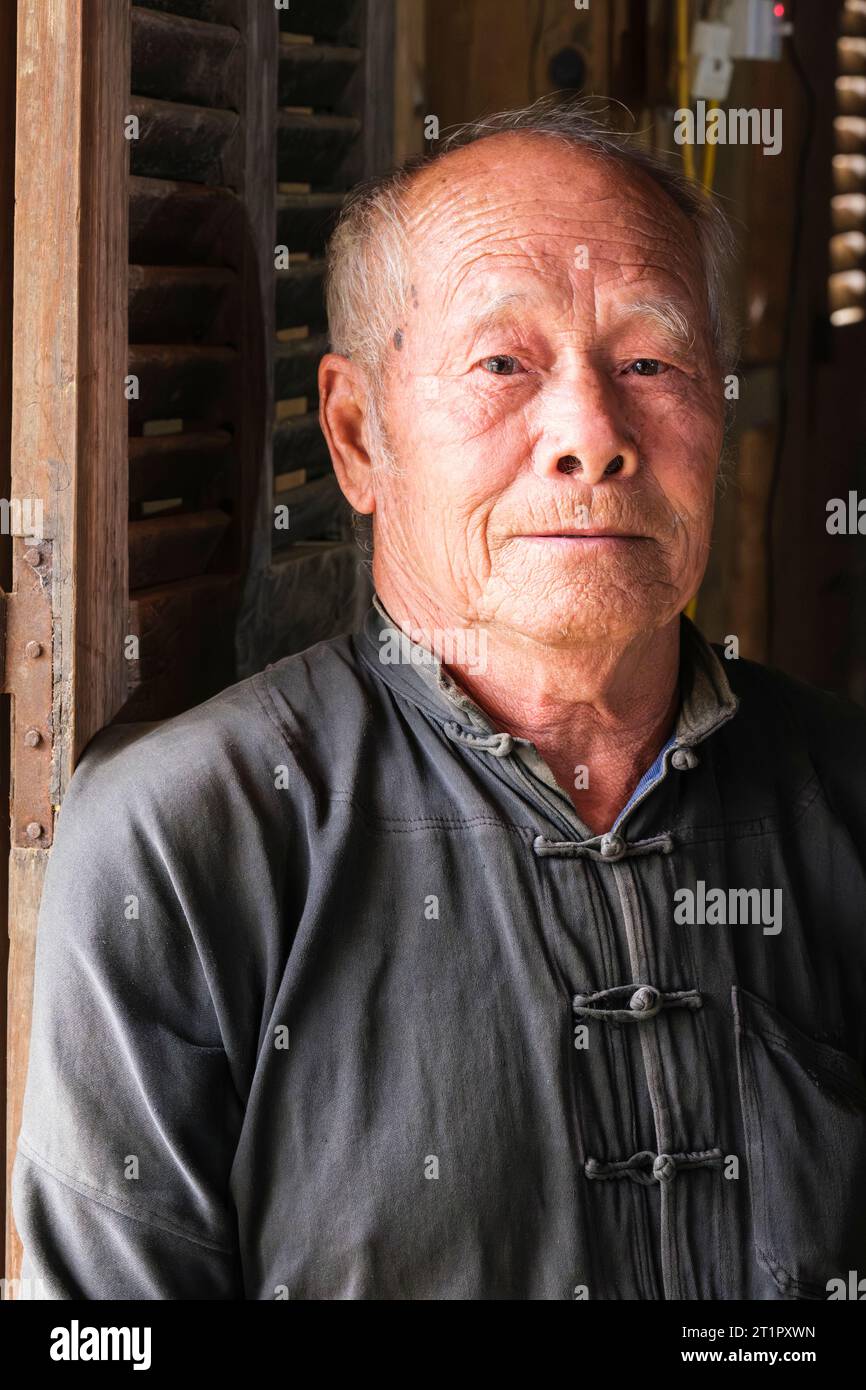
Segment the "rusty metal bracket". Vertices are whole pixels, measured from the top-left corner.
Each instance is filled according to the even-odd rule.
[[[52,543],[46,539],[25,543],[16,536],[13,543],[24,550],[15,554],[16,590],[3,596],[3,630],[0,650],[2,660],[2,690],[12,696],[11,802],[12,806],[11,842],[14,847],[47,848],[52,843],[54,814],[51,793],[53,738],[52,698],[53,686],[51,581]]]

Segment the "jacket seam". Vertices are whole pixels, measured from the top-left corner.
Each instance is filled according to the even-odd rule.
[[[456,716],[456,711],[452,715],[438,707],[426,693],[415,689],[410,682],[404,680],[393,670],[387,677],[380,671],[365,650],[362,641],[355,641],[355,649],[358,657],[374,677],[384,685],[395,698],[404,700],[430,717],[441,726]]]
[[[35,1151],[24,1136],[20,1133],[18,1145],[24,1157],[66,1187],[129,1219],[179,1237],[216,1253],[231,1256],[236,1253],[234,1247],[222,1245],[151,1215],[145,1216],[127,1209],[122,1201],[64,1172]]]
[[[296,763],[300,764],[300,757],[291,733],[287,725],[278,713],[269,686],[267,690],[267,700],[260,687],[264,673],[258,672],[252,678],[252,687],[258,701],[268,721],[276,730],[285,743]]]
[[[495,817],[483,815],[465,818],[440,816],[422,817],[395,817],[371,815],[365,807],[359,803],[351,793],[334,791],[331,795],[331,801],[350,805],[364,817],[367,823],[383,828],[389,833],[409,833],[418,828],[471,828],[477,825],[492,825],[519,834],[536,834],[534,826],[512,823]]]
[[[759,1041],[765,1042],[790,1056],[806,1074],[810,1076],[810,1067],[821,1074],[828,1082],[833,1083],[853,1100],[858,1099],[862,1109],[866,1104],[866,1097],[861,1087],[845,1074],[843,1062],[837,1069],[833,1062],[826,1060],[816,1052],[810,1056],[808,1048],[804,1045],[793,1044],[769,1026],[756,1026],[746,1023],[743,1027],[743,1032]],[[812,1044],[812,1048],[824,1045]]]

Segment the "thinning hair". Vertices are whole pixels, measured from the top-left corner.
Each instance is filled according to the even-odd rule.
[[[500,112],[450,129],[431,150],[356,186],[348,195],[328,245],[325,290],[332,351],[360,363],[375,394],[382,385],[385,357],[394,326],[403,322],[409,297],[407,222],[409,193],[418,172],[444,159],[453,150],[503,132],[539,135],[619,165],[626,175],[637,168],[650,177],[684,213],[694,229],[706,286],[706,303],[713,347],[721,371],[730,372],[737,358],[737,331],[726,295],[726,277],[735,242],[729,223],[719,204],[665,156],[637,143],[635,136],[615,129],[586,101],[563,103],[548,95],[525,107]]]

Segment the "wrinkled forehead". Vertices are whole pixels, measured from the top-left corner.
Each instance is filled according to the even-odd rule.
[[[569,148],[547,137],[500,134],[456,150],[422,171],[412,187],[408,207],[410,277],[418,307],[440,319],[491,289],[513,280],[551,295],[590,289],[593,297],[625,291],[635,285],[677,298],[700,318],[707,298],[704,274],[696,233],[688,217],[648,173],[585,150]]]

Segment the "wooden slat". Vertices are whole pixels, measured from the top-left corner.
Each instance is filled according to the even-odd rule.
[[[11,1196],[11,1177],[23,1104],[29,1049],[38,914],[44,880],[50,853],[49,849],[30,849],[12,848],[9,858],[9,931],[10,937],[7,980],[8,1014],[6,1025],[6,1073],[7,1079],[6,1108],[7,1128],[6,1161],[6,1240],[5,1263],[6,1277],[11,1280],[19,1277],[23,1248],[13,1219]]]
[[[237,251],[243,225],[243,207],[236,194],[225,187],[212,187],[181,181],[155,178],[133,177],[129,181],[130,203],[129,253],[131,261],[143,264],[234,264],[238,257]]]
[[[866,194],[857,193],[835,195],[831,200],[831,206],[832,224],[834,232],[843,232],[860,228],[866,228]]]
[[[129,558],[130,589],[134,590],[178,580],[184,580],[202,574],[206,568],[229,524],[230,518],[225,512],[215,510],[150,518],[129,523]]]
[[[861,153],[866,152],[866,116],[839,116],[834,121],[835,148],[838,153]]]
[[[274,475],[303,468],[309,478],[317,477],[331,468],[330,454],[316,414],[311,412],[292,420],[285,421],[274,430],[273,443]]]
[[[274,548],[279,549],[290,544],[311,539],[342,541],[349,538],[351,513],[338,485],[335,475],[331,473],[317,480],[274,495],[274,505],[288,507],[288,528],[274,530]]]
[[[866,36],[866,0],[845,0],[840,15],[840,32],[849,35]]]
[[[278,11],[280,29],[287,32],[314,36],[326,39],[341,39],[347,42],[357,42],[363,6],[356,0],[320,0],[290,0],[289,8]]]
[[[833,156],[833,178],[834,190],[839,193],[852,193],[866,191],[866,156],[859,154],[838,154]]]
[[[325,327],[326,317],[323,290],[325,262],[320,260],[305,262],[300,262],[276,273],[276,326],[278,330],[297,325],[309,325],[311,329]]]
[[[16,7],[0,5],[0,495],[11,497],[12,324],[15,168]],[[3,1151],[6,1155],[6,1078],[13,1093],[17,1081],[7,1060],[14,1051],[20,1057],[26,1053],[26,1039],[13,1042],[7,1031],[7,1006],[21,992],[9,974],[10,938],[13,934],[9,885],[16,872],[10,860],[10,817],[5,816],[0,859],[0,977],[5,982],[0,1001],[0,1088],[0,1130]],[[0,798],[7,808],[10,804],[10,701],[4,699],[0,713]],[[8,545],[0,546],[0,586],[5,592],[12,589],[12,547]],[[28,970],[32,957],[32,943],[24,936],[14,952]],[[6,1217],[6,1182],[0,1183],[0,1239],[5,1247]],[[27,904],[24,916],[25,924],[35,924],[35,914]],[[20,1097],[15,1095],[16,1114]]]
[[[238,29],[144,8],[132,6],[132,44],[131,87],[134,94],[211,107],[238,110],[240,66],[243,56]]]
[[[866,74],[866,37],[858,37],[844,36],[839,38],[837,45],[837,53],[840,72],[847,75],[861,75]]]
[[[129,100],[130,112],[138,117],[140,124],[140,138],[131,141],[131,172],[136,175],[211,184],[233,185],[237,177],[237,151],[235,141],[238,131],[238,115],[233,112],[136,96]]]
[[[247,0],[137,0],[141,6],[154,11],[165,12],[213,23],[231,25],[238,29],[242,21],[244,6]]]
[[[287,344],[277,344],[274,356],[274,389],[276,401],[305,396],[311,399],[317,395],[317,371],[319,359],[328,351],[328,340],[326,334]]]
[[[856,269],[866,260],[866,233],[860,229],[835,235],[830,239],[830,257],[831,269],[835,272]]]
[[[239,580],[237,575],[216,574],[136,592],[129,602],[129,631],[139,638],[139,659],[130,663],[130,696],[119,716],[121,722],[167,718],[201,701],[231,682],[234,676],[232,645],[225,642],[225,631],[231,632],[238,602]]]
[[[866,76],[840,76],[837,80],[835,86],[838,110],[842,114],[861,115],[866,113]]]
[[[356,542],[351,542],[309,546],[302,544],[289,547],[262,576],[255,594],[256,604],[245,612],[238,633],[243,669],[253,663],[242,654],[251,647],[255,655],[255,669],[338,634],[357,630],[370,600],[371,587]]]
[[[139,378],[140,399],[128,401],[129,424],[132,432],[138,432],[145,421],[179,419],[188,424],[192,422],[222,426],[232,418],[236,402],[237,351],[229,348],[162,345],[131,345],[128,350],[129,372]]]
[[[859,268],[832,273],[828,278],[828,299],[831,310],[836,311],[853,307],[862,308],[866,303],[866,272]]]
[[[360,121],[356,117],[297,113],[280,109],[277,118],[277,160],[278,182],[304,182],[339,187],[341,183],[341,166],[361,129]]]
[[[129,77],[118,57],[128,51],[128,13],[125,6],[98,8],[82,0],[23,0],[19,8],[18,97],[16,163],[16,246],[14,300],[13,495],[44,499],[45,535],[55,541],[56,590],[75,597],[58,615],[65,701],[57,731],[57,792],[62,792],[79,750],[110,717],[125,695],[122,638],[124,631],[126,479],[117,462],[125,447],[126,403],[116,389],[126,372],[127,143],[123,135]],[[51,276],[32,250],[50,246]]]
[[[318,110],[334,107],[359,65],[362,52],[357,48],[292,42],[284,36],[281,40],[279,53],[278,106],[311,106]]]
[[[346,169],[352,184],[366,177],[370,171],[380,172],[390,166],[394,158],[394,57],[396,41],[395,0],[371,0],[365,7],[363,75],[358,85],[363,114],[363,138],[357,143]],[[576,17],[572,14],[570,22],[575,22]]]
[[[237,275],[229,268],[209,267],[174,267],[129,265],[128,291],[129,335],[133,343],[175,343],[191,340],[204,343],[225,342],[230,335],[226,314],[237,299],[239,285]]]
[[[237,511],[240,525],[234,535],[238,545],[235,559],[247,586],[260,560],[265,536],[269,539],[272,518],[270,514],[271,442],[274,409],[273,392],[275,196],[274,163],[278,32],[277,13],[273,5],[252,5],[249,10],[245,35],[246,65],[245,96],[245,141],[241,189],[246,211],[242,269],[243,340],[244,348],[241,375],[242,414],[240,419],[241,489]]]
[[[321,252],[337,218],[345,196],[339,193],[279,194],[276,200],[277,228],[277,243],[288,246],[290,252],[303,252],[314,254]]]
[[[177,496],[198,498],[200,506],[208,506],[218,500],[222,484],[235,461],[232,436],[227,430],[212,430],[207,432],[187,433],[155,437],[134,436],[129,439],[129,493],[131,506],[147,500]]]

